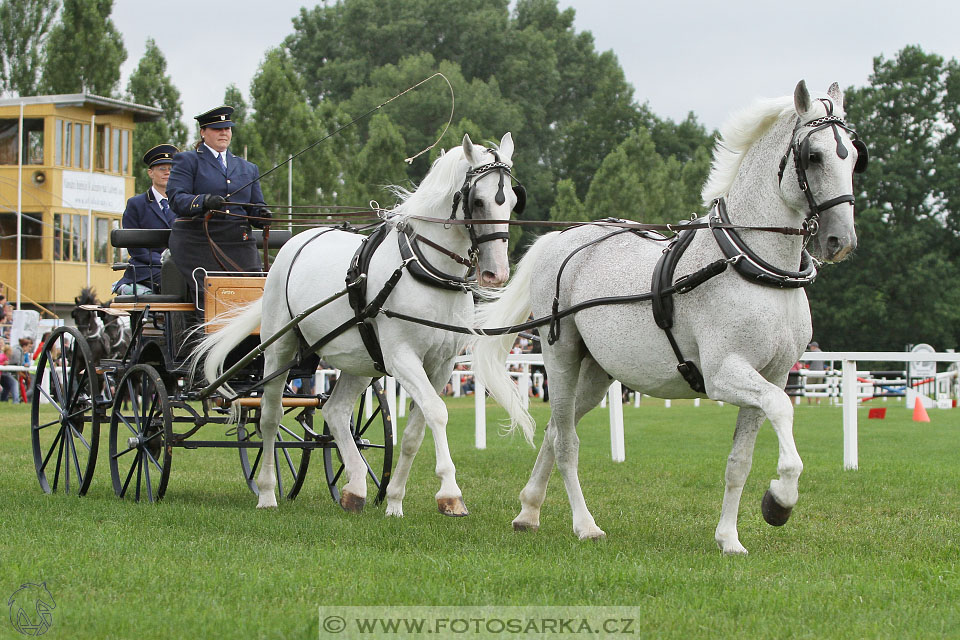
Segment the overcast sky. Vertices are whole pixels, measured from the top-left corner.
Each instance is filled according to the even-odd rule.
[[[758,98],[789,95],[798,80],[805,79],[812,90],[822,91],[835,80],[843,87],[865,85],[877,54],[890,58],[908,43],[948,58],[960,58],[960,4],[931,0],[855,2],[851,0],[780,2],[769,0],[735,0],[729,3],[683,0],[559,0],[560,7],[576,9],[575,30],[592,32],[598,51],[614,50],[639,103],[647,102],[657,115],[680,121],[692,110],[707,128],[719,127],[732,112]],[[168,72],[181,94],[186,119],[220,104],[227,84],[235,83],[249,100],[249,85],[267,49],[279,44],[293,30],[291,20],[302,6],[314,6],[302,0],[233,0],[216,16],[192,0],[170,0],[151,4],[138,0],[116,0],[112,18],[123,36],[129,57],[123,68],[122,88],[143,55],[146,38],[153,37],[168,61]]]

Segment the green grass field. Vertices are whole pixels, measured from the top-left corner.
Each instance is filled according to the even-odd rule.
[[[164,502],[152,506],[115,499],[104,454],[86,498],[42,494],[37,483],[29,447],[28,406],[0,406],[0,598],[13,593],[21,583],[45,581],[57,604],[49,638],[317,638],[319,605],[515,605],[629,605],[640,637],[779,638],[960,638],[960,411],[930,411],[932,423],[914,423],[904,406],[891,402],[884,421],[860,419],[860,470],[842,471],[841,409],[827,406],[797,406],[795,436],[804,464],[800,502],[786,526],[774,529],[761,520],[759,502],[776,468],[776,440],[767,423],[761,431],[740,514],[740,537],[750,556],[722,557],[713,540],[737,408],[646,400],[640,408],[625,408],[627,462],[610,462],[607,412],[597,408],[581,424],[581,477],[588,504],[607,537],[604,542],[579,542],[572,532],[569,508],[559,475],[552,478],[538,533],[514,533],[510,526],[536,453],[516,437],[499,437],[491,425],[486,451],[473,449],[473,399],[450,400],[450,443],[470,517],[452,520],[436,513],[433,441],[427,434],[408,486],[403,519],[387,519],[370,503],[361,515],[346,514],[328,497],[318,454],[301,496],[269,512],[255,509],[256,499],[243,484],[235,450],[175,450],[171,479]],[[7,621],[0,620],[0,638],[21,637]],[[548,413],[537,401],[534,414],[543,429]],[[490,425],[503,413],[489,406]]]

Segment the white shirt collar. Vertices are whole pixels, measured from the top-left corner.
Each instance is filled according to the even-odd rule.
[[[215,150],[204,142],[204,146],[213,154],[215,158],[217,158],[219,163],[219,157],[221,152]],[[226,151],[224,151],[223,154],[224,161],[224,165],[227,165]]]
[[[151,190],[156,203],[159,208],[160,205],[160,201],[166,197],[161,194],[155,187],[151,186]]]

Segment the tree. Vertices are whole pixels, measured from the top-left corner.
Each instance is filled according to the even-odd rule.
[[[960,252],[960,201],[958,131],[960,95],[960,75],[956,61],[945,62],[940,56],[925,53],[917,46],[904,47],[891,61],[877,56],[868,87],[847,89],[845,101],[849,121],[855,125],[872,152],[866,173],[855,177],[858,250],[843,263],[825,268],[809,293],[817,340],[828,349],[899,350],[911,343],[928,342],[939,349],[956,348],[960,340],[960,316],[955,312],[960,301],[960,288],[954,271]]]
[[[302,78],[294,67],[288,53],[283,48],[274,48],[268,52],[251,84],[251,99],[254,112],[252,119],[259,141],[256,153],[251,152],[250,159],[260,165],[262,179],[261,187],[268,203],[278,204],[288,202],[287,170],[279,169],[269,176],[264,174],[323,137],[318,114],[307,102]],[[331,195],[337,192],[341,170],[339,162],[330,144],[321,144],[294,160],[292,200],[296,203],[309,204],[318,203],[318,192]]]
[[[558,221],[566,221],[573,222],[589,220],[584,206],[577,197],[575,184],[569,178],[561,181],[557,184],[557,195],[554,201],[554,204],[550,211],[550,219]]]
[[[59,8],[59,0],[3,0],[0,4],[0,92],[12,92],[20,96],[34,95],[38,93],[43,49],[53,21]]]
[[[47,42],[42,84],[44,91],[55,94],[86,93],[112,97],[116,92],[120,77],[120,68],[127,56],[121,37],[110,17],[114,0],[64,0],[60,23],[54,26]]]
[[[167,143],[176,145],[182,149],[187,142],[187,132],[182,120],[182,108],[180,100],[180,94],[166,73],[166,59],[152,38],[148,38],[144,55],[129,79],[127,89],[129,99],[136,103],[157,107],[163,109],[163,115],[159,121],[142,123],[137,126],[133,138],[134,158],[139,159],[148,150],[159,144]],[[150,178],[141,171],[136,174],[137,192],[145,191],[150,185]]]

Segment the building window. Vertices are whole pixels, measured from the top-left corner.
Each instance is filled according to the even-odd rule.
[[[24,212],[21,224],[21,255],[23,260],[40,260],[42,256],[42,231],[41,214]],[[0,213],[0,260],[17,260],[17,213]]]
[[[122,174],[126,175],[130,173],[129,158],[130,158],[129,147],[130,138],[129,131],[124,129],[125,130],[121,130],[121,140],[120,144],[122,165],[121,170]]]
[[[56,119],[54,128],[55,134],[55,154],[54,161],[55,165],[63,165],[63,130],[64,122],[60,119]]]
[[[72,159],[73,131],[73,123],[69,122],[65,122],[64,147],[64,166],[71,166]]]
[[[120,131],[114,127],[112,130],[112,136],[111,171],[119,173],[120,171]]]
[[[88,234],[88,219],[86,214],[66,214],[54,213],[54,259],[67,262],[86,262],[87,256]]]
[[[113,262],[115,263],[128,262],[128,257],[127,250],[114,247],[113,250]],[[110,219],[110,231],[120,229],[120,220],[114,219]]]
[[[23,123],[23,164],[43,164],[43,119],[37,118],[24,118]],[[0,165],[18,165],[19,144],[18,139],[19,118],[2,118],[0,122]]]
[[[95,222],[94,255],[94,262],[108,264],[109,252],[109,231],[110,227],[108,218],[97,217]]]
[[[82,137],[81,148],[82,156],[81,160],[83,170],[90,170],[90,124],[82,124]]]
[[[95,169],[100,170],[104,170],[106,166],[108,157],[109,133],[109,127],[105,125],[96,125],[94,143]]]

